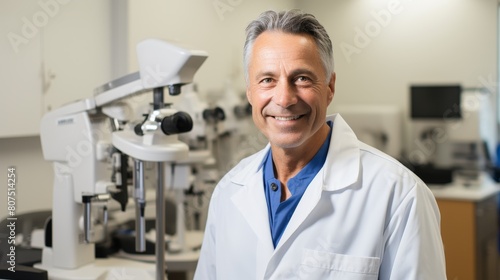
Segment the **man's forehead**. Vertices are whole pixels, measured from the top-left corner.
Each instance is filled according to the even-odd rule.
[[[280,32],[271,32],[267,31],[258,36],[253,47],[253,56],[257,56],[260,58],[267,58],[271,59],[276,58],[290,58],[292,59],[300,57],[313,56],[318,54],[318,50],[314,41],[310,37],[299,35]]]
[[[294,34],[279,32],[266,31],[257,38],[250,61],[250,65],[259,66],[259,72],[276,71],[276,68],[285,66],[294,68],[301,68],[308,69],[312,68],[312,64],[320,63],[320,59],[319,54],[314,42],[310,37]],[[297,66],[292,67],[295,63]],[[311,64],[311,67],[306,66]]]

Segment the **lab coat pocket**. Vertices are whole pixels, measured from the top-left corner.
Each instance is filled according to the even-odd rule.
[[[378,274],[380,263],[380,258],[372,257],[363,257],[347,255],[337,254],[329,252],[305,249],[303,253],[300,267],[298,269],[298,279],[332,279],[355,280],[374,280],[378,279]]]

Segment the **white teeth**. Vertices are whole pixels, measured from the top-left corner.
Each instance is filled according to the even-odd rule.
[[[281,117],[275,116],[276,121],[277,120],[284,121],[294,120],[299,118],[300,116],[283,117]]]

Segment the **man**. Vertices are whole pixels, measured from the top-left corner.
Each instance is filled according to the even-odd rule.
[[[340,115],[326,116],[327,108],[334,96],[336,75],[333,70],[333,54],[331,42],[325,30],[312,15],[293,10],[285,12],[265,12],[248,26],[244,54],[248,99],[252,107],[253,121],[269,141],[269,145],[261,151],[243,160],[220,181],[212,196],[203,244],[195,278],[200,280],[279,279],[446,279],[443,249],[439,226],[440,216],[434,197],[424,183],[393,158],[359,141]]]

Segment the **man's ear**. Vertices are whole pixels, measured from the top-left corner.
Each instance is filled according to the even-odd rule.
[[[334,72],[331,77],[328,86],[329,90],[328,97],[327,101],[329,105],[333,99],[335,92],[335,91],[336,73]]]
[[[248,101],[250,105],[252,105],[251,96],[249,88],[247,86],[246,92],[246,96]]]

